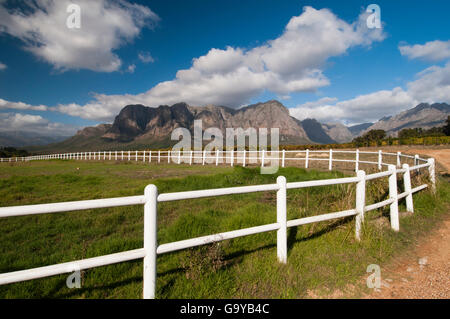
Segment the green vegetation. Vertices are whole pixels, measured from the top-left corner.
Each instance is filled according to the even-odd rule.
[[[353,142],[356,147],[367,146],[397,145],[414,145],[421,144],[425,145],[438,144],[445,144],[450,143],[450,115],[446,121],[446,125],[441,127],[433,127],[429,129],[417,128],[406,128],[399,131],[397,139],[390,136],[386,136],[386,132],[383,130],[371,130],[363,135],[354,139]]]
[[[446,136],[450,136],[450,117],[449,115],[446,121],[446,124],[443,129],[443,131]]]
[[[426,191],[414,195],[415,215],[401,219],[399,233],[392,232],[386,224],[388,210],[368,213],[364,224],[361,243],[354,240],[354,218],[317,223],[288,229],[288,263],[280,266],[276,258],[276,232],[271,232],[244,237],[164,255],[158,256],[157,297],[162,298],[308,298],[308,291],[341,288],[349,284],[357,284],[366,273],[366,266],[372,263],[383,264],[397,251],[410,244],[448,211],[450,188],[448,182],[440,182],[436,196]],[[0,206],[20,205],[143,194],[144,187],[150,183],[156,184],[160,193],[200,189],[274,183],[278,175],[285,175],[288,182],[343,177],[341,172],[322,172],[297,168],[284,168],[274,175],[260,175],[259,168],[171,165],[153,165],[131,162],[116,163],[110,162],[40,161],[28,163],[0,164]],[[130,206],[63,213],[16,217],[0,219],[0,273],[70,261],[143,247],[143,206]],[[265,192],[162,203],[158,206],[158,243],[165,243],[220,232],[255,226],[276,221],[276,192]],[[142,298],[142,261],[138,260],[82,271],[82,289],[68,289],[65,284],[67,275],[57,276],[8,285],[0,286],[0,298]],[[354,208],[355,185],[336,185],[288,191],[288,219]],[[368,204],[385,199],[387,181],[373,181],[368,183]],[[414,186],[420,184],[419,177],[413,180]]]
[[[404,129],[400,131],[398,135],[400,140],[401,139],[412,138],[416,138],[432,136],[441,136],[445,135],[444,132],[444,127],[434,127],[429,129],[415,128]]]
[[[23,157],[31,155],[25,150],[20,150],[13,147],[0,147],[0,158],[19,157]]]
[[[365,134],[354,139],[353,141],[358,147],[361,146],[369,146],[374,143],[379,146],[381,145],[381,141],[386,138],[386,132],[383,130],[371,130],[366,133]]]

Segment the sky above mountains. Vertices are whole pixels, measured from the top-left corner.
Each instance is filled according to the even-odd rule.
[[[450,102],[450,3],[446,1],[376,1],[380,9],[381,28],[368,28],[367,20],[372,13],[365,10],[373,2],[359,1],[291,1],[269,0],[224,1],[208,0],[173,1],[39,0],[25,2],[0,0],[0,131],[20,130],[51,135],[71,135],[80,127],[113,120],[115,115],[127,104],[142,104],[154,107],[183,101],[191,105],[217,104],[236,108],[256,102],[277,99],[290,109],[290,114],[300,119],[311,117],[323,122],[340,122],[344,124],[355,124],[371,121],[411,108],[421,102]],[[80,28],[68,27],[67,21],[75,11],[67,10],[72,3],[79,6]]]

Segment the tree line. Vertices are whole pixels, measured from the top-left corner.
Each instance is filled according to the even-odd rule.
[[[371,130],[367,132],[363,135],[353,139],[352,143],[354,143],[356,147],[377,145],[378,146],[384,144],[383,141],[388,145],[392,145],[394,141],[399,141],[399,144],[407,144],[414,139],[418,139],[430,137],[435,137],[450,136],[450,115],[447,119],[445,125],[441,127],[433,127],[429,129],[417,128],[406,128],[399,131],[397,138],[392,137],[387,135],[386,131],[378,129],[379,130]]]
[[[0,158],[19,157],[23,157],[30,156],[30,153],[25,150],[15,149],[17,148],[11,147],[0,147]]]

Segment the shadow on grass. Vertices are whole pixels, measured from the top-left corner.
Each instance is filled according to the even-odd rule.
[[[125,286],[134,283],[142,283],[142,276],[134,276],[136,277],[129,278],[119,281],[104,285],[100,285],[92,287],[84,287],[77,289],[71,289],[71,291],[67,293],[58,294],[56,298],[60,299],[64,299],[73,297],[77,297],[81,296],[85,292],[102,291],[106,289],[113,289]],[[50,291],[41,298],[45,299],[53,299],[58,292],[67,289],[65,281],[62,281],[57,285]]]
[[[81,288],[65,293],[58,294],[58,292],[63,291],[66,287],[65,281],[62,281],[56,285],[53,289],[43,296],[43,298],[54,298],[55,294],[59,298],[70,298],[80,296],[87,292],[99,291],[113,289],[125,286],[134,283],[142,283],[142,275],[133,277],[107,284],[98,286]],[[298,227],[291,227],[288,231],[288,240],[287,238],[288,254],[295,244],[316,238],[334,230],[338,227],[351,221],[354,217],[350,216],[345,218],[337,220],[324,228],[305,237],[297,239]],[[269,244],[251,249],[243,249],[227,255],[223,257],[227,262],[220,270],[224,270],[242,262],[244,256],[260,251],[276,248],[276,244]],[[179,274],[187,271],[182,267],[176,267],[157,274],[158,277],[169,275]],[[176,277],[173,277],[160,288],[163,292],[168,290],[176,282]]]

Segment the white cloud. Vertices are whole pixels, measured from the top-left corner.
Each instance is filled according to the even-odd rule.
[[[325,105],[338,101],[338,99],[334,97],[333,98],[329,97],[325,97],[315,101],[313,101],[307,102],[301,105],[302,107],[303,108],[312,109],[316,107]]]
[[[413,97],[421,102],[445,102],[450,103],[450,60],[443,67],[435,66],[431,66],[418,74],[418,79],[407,84],[408,92]]]
[[[74,134],[80,127],[76,127],[62,123],[52,122],[44,118],[39,115],[35,115],[15,113],[0,113],[0,132],[7,132],[16,131],[34,133],[41,135],[64,136],[69,136]]]
[[[3,70],[5,70],[7,67],[8,66],[0,62],[0,71]]]
[[[389,114],[393,114],[412,107],[418,104],[416,100],[400,87],[397,87],[392,90],[383,90],[368,94],[358,96],[352,99],[338,102],[334,104],[319,103],[320,100],[315,102],[309,102],[290,109],[290,114],[295,117],[301,120],[307,118],[314,118],[320,121],[327,122],[346,122],[346,124],[352,124],[366,122],[375,121]]]
[[[405,90],[399,87],[389,90],[383,90],[374,92],[369,94],[361,95],[349,100],[333,103],[325,98],[312,102],[308,102],[290,109],[290,114],[295,117],[301,120],[307,118],[315,118],[324,122],[332,122],[336,121],[345,122],[348,124],[354,124],[371,121],[375,121],[387,115],[393,115],[405,110],[413,107],[422,102],[434,103],[441,102],[450,103],[450,61],[444,67],[434,66],[430,67],[421,72],[416,75],[417,79],[408,83]]]
[[[132,64],[128,66],[127,71],[129,73],[134,73],[135,69],[136,69],[136,65],[134,64]]]
[[[138,54],[138,58],[144,63],[152,63],[154,62],[154,58],[151,56],[150,52],[142,52]]]
[[[6,33],[21,40],[25,43],[25,49],[31,52],[39,58],[51,64],[58,70],[77,69],[86,69],[103,72],[110,72],[119,70],[122,64],[121,60],[113,51],[137,37],[143,27],[148,26],[159,20],[158,16],[145,6],[129,3],[124,0],[115,0],[111,1],[103,0],[76,0],[81,9],[81,29],[66,27],[66,21],[70,14],[66,12],[68,5],[73,2],[69,0],[37,0],[29,3],[27,10],[10,10],[5,7],[6,1],[0,1],[0,32]]]
[[[385,37],[380,29],[367,29],[365,22],[366,13],[362,13],[356,22],[350,24],[340,19],[328,9],[317,10],[311,7],[305,7],[302,14],[291,18],[284,31],[279,37],[253,49],[246,50],[241,48],[211,49],[206,55],[193,59],[192,66],[188,69],[177,71],[175,79],[160,83],[146,92],[136,95],[112,95],[96,94],[93,101],[85,105],[58,105],[55,110],[75,116],[79,116],[86,119],[105,120],[111,121],[125,104],[142,104],[154,107],[163,104],[171,104],[183,101],[193,105],[219,104],[235,107],[248,103],[250,99],[267,90],[280,96],[287,96],[293,92],[311,92],[330,83],[323,73],[324,64],[329,57],[345,54],[349,48],[360,45],[368,46],[375,41],[380,41]]]
[[[450,58],[450,40],[446,41],[435,40],[426,43],[422,45],[418,44],[410,46],[411,45],[400,45],[399,48],[401,55],[406,56],[410,59],[420,59],[428,61],[438,61],[448,59]]]
[[[0,98],[0,109],[12,109],[29,110],[33,110],[44,111],[48,110],[48,107],[44,105],[36,105],[38,106],[28,104],[21,102],[10,102]]]

